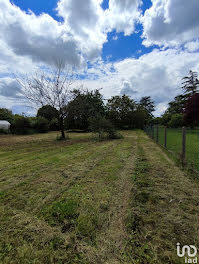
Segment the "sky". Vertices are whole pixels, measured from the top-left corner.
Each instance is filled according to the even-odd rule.
[[[21,88],[15,77],[32,74],[41,68],[51,67],[56,59],[64,59],[66,63],[74,68],[79,77],[74,84],[74,88],[81,85],[89,89],[100,89],[105,99],[115,95],[126,94],[138,102],[142,96],[151,96],[156,106],[155,116],[160,116],[166,110],[169,101],[182,92],[181,87],[182,78],[192,70],[199,73],[199,0],[83,0],[11,0],[0,0],[0,107],[10,108],[14,113],[25,113],[29,115],[34,114],[36,109],[30,107],[29,103],[20,96]]]

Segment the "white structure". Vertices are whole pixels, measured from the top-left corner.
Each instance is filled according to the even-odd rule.
[[[10,129],[10,123],[8,121],[4,120],[0,120],[0,130],[6,130],[6,131]]]

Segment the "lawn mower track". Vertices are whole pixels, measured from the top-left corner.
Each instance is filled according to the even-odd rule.
[[[0,263],[27,263],[27,261],[38,263],[47,263],[116,264],[123,263],[128,264],[177,263],[181,261],[176,255],[176,243],[183,245],[194,245],[199,248],[199,182],[191,178],[178,168],[159,146],[150,139],[141,131],[124,132],[125,137],[123,140],[101,143],[96,145],[88,143],[88,147],[86,151],[86,136],[79,140],[80,147],[72,151],[69,164],[61,162],[67,152],[60,153],[59,145],[53,150],[50,142],[49,136],[45,136],[47,141],[44,145],[49,145],[53,162],[44,164],[40,171],[36,175],[32,173],[26,178],[22,177],[23,173],[20,168],[21,164],[9,154],[3,159],[6,165],[12,161],[18,173],[10,179],[8,171],[6,172],[2,165],[0,173],[0,197],[3,192],[7,193],[7,198],[0,199],[0,208],[2,215],[2,228],[0,223],[0,230],[5,238],[7,244],[17,248],[18,243],[11,239],[13,229],[16,237],[17,232],[23,233],[32,232],[36,229],[35,237],[29,241],[38,241],[26,249],[26,254],[19,253],[13,258],[16,248],[9,251],[5,254],[0,251]],[[53,201],[60,200],[62,196],[66,196],[69,189],[74,186],[82,185],[85,197],[88,196],[89,201],[81,198],[85,204],[80,214],[91,204],[104,219],[96,229],[92,239],[81,236],[81,240],[72,230],[73,244],[73,252],[67,257],[67,249],[71,243],[70,230],[62,233],[59,226],[51,226],[43,218],[37,217],[38,213],[43,210],[43,206],[49,206]],[[144,156],[149,168],[143,177],[145,187],[140,187],[133,179],[136,167],[136,160],[140,158],[140,154]],[[42,256],[42,249],[38,250],[37,246],[42,242],[44,247],[55,236],[63,240],[66,245],[56,250],[52,253],[45,251],[46,257]],[[141,220],[140,228],[132,231],[127,228],[129,211],[132,215],[137,211]],[[30,169],[30,159],[26,150],[25,160],[21,160],[27,172],[34,168],[39,170],[42,160],[38,158]],[[139,242],[140,252],[128,245],[139,241],[133,241],[136,236],[141,238]],[[147,201],[137,200],[137,194],[145,192],[150,197]],[[34,137],[27,138],[33,145],[33,155],[39,154],[34,146],[37,142]],[[102,198],[109,206],[101,213],[99,208]],[[59,155],[60,160],[56,161],[58,165],[62,164],[59,168],[53,167],[55,155]],[[26,142],[24,137],[12,140],[17,143]],[[7,145],[6,138],[4,137],[2,146],[3,154]],[[8,218],[10,231],[6,229],[6,216]],[[8,168],[12,173],[12,163]],[[0,239],[0,247],[4,243]],[[16,192],[14,200],[12,193]],[[147,250],[141,248],[147,245]],[[142,171],[138,177],[142,178]],[[23,200],[18,203],[18,198]],[[73,143],[69,144],[72,148]],[[115,171],[117,175],[113,176]],[[36,137],[41,140],[40,136]]]
[[[150,166],[150,172],[147,178],[152,181],[152,189],[150,190],[151,194],[156,201],[154,203],[144,205],[150,210],[146,217],[144,230],[145,236],[149,235],[150,239],[148,241],[153,251],[154,258],[152,263],[184,263],[184,259],[178,258],[176,254],[176,244],[179,243],[182,245],[194,245],[199,248],[199,181],[193,179],[184,172],[172,162],[161,148],[144,134],[140,134],[140,138],[139,143]]]

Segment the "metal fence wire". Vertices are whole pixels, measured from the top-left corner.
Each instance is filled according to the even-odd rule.
[[[171,153],[176,160],[180,161],[183,166],[186,166],[194,172],[199,173],[199,129],[190,129],[185,127],[179,128],[168,128],[163,126],[159,126],[155,125],[157,126],[145,126],[144,130],[150,138],[151,138],[160,145],[166,149],[170,153]]]

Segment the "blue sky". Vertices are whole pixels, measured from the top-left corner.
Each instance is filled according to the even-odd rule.
[[[141,39],[142,31],[142,24],[136,24],[136,30],[137,34],[135,34],[128,36],[124,36],[123,32],[117,33],[115,30],[109,33],[108,34],[108,41],[104,44],[102,52],[102,57],[104,61],[110,61],[112,62],[124,59],[130,57],[138,57],[142,55],[151,51],[154,47],[147,48],[142,45],[142,37]],[[37,15],[44,13],[48,14],[58,21],[63,21],[57,14],[56,9],[57,4],[57,0],[47,0],[43,1],[37,0],[13,0],[12,2],[23,10],[27,12],[30,10]],[[140,8],[144,14],[146,9],[150,8],[152,4],[150,0],[144,0]],[[103,10],[108,9],[109,5],[109,0],[104,0],[102,4]]]
[[[102,92],[105,98],[117,95],[127,94],[137,101],[143,96],[151,96],[156,105],[156,116],[161,115],[167,107],[168,102],[181,92],[180,88],[182,77],[188,74],[190,69],[199,72],[199,18],[198,14],[199,0],[150,0],[59,0],[11,0],[0,0],[0,43],[1,47],[0,54],[0,107],[7,107],[19,113],[27,109],[27,103],[20,99],[20,89],[13,76],[31,74],[39,68],[52,67],[54,58],[63,58],[68,65],[75,67],[79,80],[78,84],[90,89],[102,88]]]
[[[13,0],[12,2],[23,10],[27,12],[28,12],[29,9],[37,15],[39,15],[42,13],[47,13],[56,19],[57,19],[56,15],[56,11],[55,11],[57,4],[57,0],[48,0],[44,1],[38,0]]]

